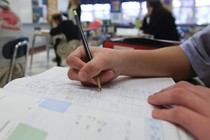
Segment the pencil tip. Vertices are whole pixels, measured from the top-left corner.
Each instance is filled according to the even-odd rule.
[[[98,92],[100,92],[102,90],[101,85],[101,83],[99,77],[96,77],[94,78],[96,83],[97,83],[98,88]]]
[[[103,90],[100,88],[98,88],[98,92],[101,92]]]

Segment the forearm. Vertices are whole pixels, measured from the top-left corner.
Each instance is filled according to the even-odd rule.
[[[194,76],[194,73],[191,67],[190,63],[188,59],[182,50],[178,47],[170,47],[166,48],[148,51],[122,51],[118,52],[120,56],[119,73],[122,75],[127,75],[137,77],[171,77],[176,81],[188,79]]]

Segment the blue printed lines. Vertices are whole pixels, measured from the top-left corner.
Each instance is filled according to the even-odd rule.
[[[58,112],[63,113],[70,107],[71,103],[66,102],[53,99],[45,99],[39,106],[50,110]]]
[[[145,121],[145,128],[146,140],[163,140],[163,131],[161,121],[153,119],[146,118]]]

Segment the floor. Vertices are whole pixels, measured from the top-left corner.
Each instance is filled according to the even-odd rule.
[[[27,75],[30,76],[36,75],[41,73],[53,67],[57,66],[57,64],[51,60],[54,58],[55,58],[55,54],[54,49],[50,49],[49,58],[49,65],[47,65],[47,50],[46,52],[45,47],[40,47],[42,48],[37,48],[35,51],[34,57],[33,58],[32,69],[30,69],[30,64],[31,56],[29,55],[27,66]],[[66,65],[66,61],[64,58],[62,61],[62,66],[68,66]],[[99,45],[99,47],[102,47],[102,45]]]
[[[30,70],[30,64],[31,56],[29,56],[27,66],[27,75],[30,76],[34,75],[39,74],[57,65],[56,64],[56,63],[51,60],[55,57],[55,55],[54,50],[52,49],[50,50],[49,65],[47,65],[47,52],[45,50],[34,54],[32,66],[32,70]],[[65,64],[65,60],[64,59],[62,64],[64,65],[65,65],[64,62]]]

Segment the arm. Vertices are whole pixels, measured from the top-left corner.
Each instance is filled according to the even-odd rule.
[[[83,81],[84,82],[93,83],[91,79],[99,74],[102,83],[108,82],[114,79],[119,75],[125,75],[137,77],[173,77],[176,81],[191,78],[194,74],[194,73],[189,62],[187,58],[183,52],[180,47],[170,47],[156,50],[146,51],[123,51],[91,47],[91,51],[94,59],[90,62],[86,63],[84,48],[82,46],[78,49],[68,57],[67,62],[71,68],[68,75],[70,79],[75,80]]]
[[[194,75],[194,73],[192,69],[189,61],[184,53],[181,49],[180,47],[166,47],[168,48],[157,49],[159,50],[143,51],[125,51],[119,52],[123,61],[120,74],[132,76],[143,77],[171,77],[175,80],[177,81],[190,78]]]
[[[67,18],[68,18],[68,13],[62,13],[63,16]]]
[[[60,24],[59,26],[51,29],[50,34],[52,36],[53,36],[63,33],[63,26]]]

